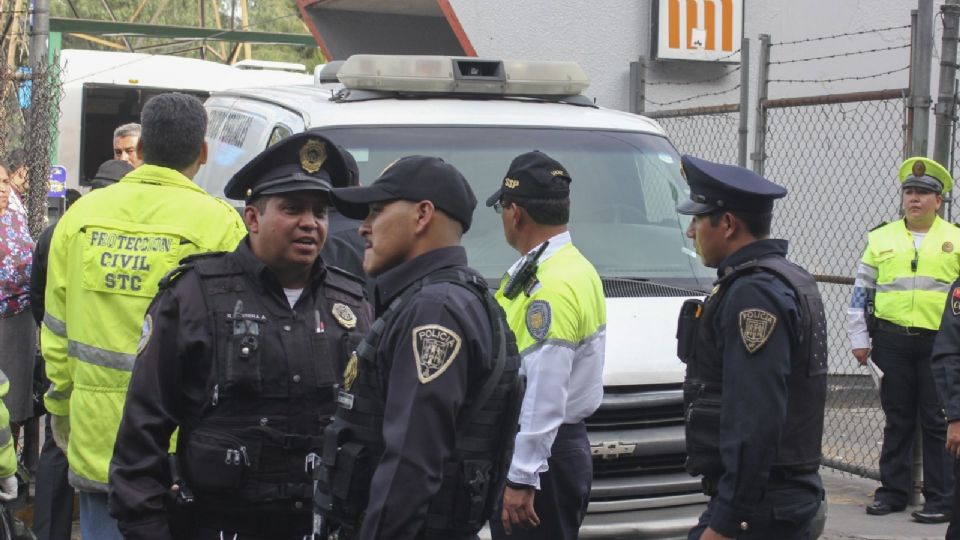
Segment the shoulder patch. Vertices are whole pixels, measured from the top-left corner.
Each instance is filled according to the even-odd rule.
[[[327,275],[325,281],[325,285],[343,292],[360,299],[364,298],[365,281],[361,277],[341,268],[327,264]]]
[[[461,347],[462,339],[457,333],[443,326],[435,324],[430,324],[416,327],[412,331],[412,343],[417,372],[421,384],[429,383],[443,374],[456,358]]]
[[[759,350],[767,341],[772,334],[777,324],[777,318],[773,314],[761,309],[753,308],[742,310],[739,315],[739,328],[742,341],[749,354],[752,354]]]
[[[146,314],[142,326],[141,334],[137,349],[137,355],[139,355],[145,348],[148,344],[152,336],[153,326],[152,316],[150,314]]]
[[[546,337],[549,331],[552,320],[551,308],[549,302],[542,300],[533,300],[528,307],[525,319],[527,329],[531,336],[537,341],[543,341]]]
[[[953,288],[950,295],[950,303],[952,314],[957,317],[960,317],[960,286],[958,286]]]
[[[872,232],[888,224],[890,222],[883,221],[885,222],[882,222],[878,225],[869,230],[868,232]]]

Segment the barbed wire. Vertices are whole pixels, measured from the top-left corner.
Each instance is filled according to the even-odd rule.
[[[768,63],[772,65],[779,64],[788,64],[827,59],[859,55],[871,53],[909,48],[911,44],[907,43],[905,44],[879,48],[841,53],[830,55],[797,59],[777,61],[772,61]]]
[[[735,91],[739,89],[742,85],[738,84],[730,88],[714,92],[703,93],[690,97],[672,101],[664,102],[659,102],[644,98],[645,102],[662,107],[692,101],[704,97],[721,95]]]
[[[718,81],[740,70],[742,66],[738,65],[736,67],[718,76],[706,79],[692,81],[678,82],[643,82],[647,86],[685,86],[710,82]]]
[[[897,26],[871,29],[853,32],[850,32],[818,37],[804,39],[800,40],[771,43],[770,46],[775,46],[799,44],[804,43],[852,36],[883,32],[885,31],[906,29],[910,28],[910,25],[903,25],[901,26]]]
[[[865,76],[854,76],[824,79],[769,79],[768,82],[791,83],[828,83],[846,81],[854,81],[870,79],[892,74],[907,70],[911,67],[908,65],[901,68]]]

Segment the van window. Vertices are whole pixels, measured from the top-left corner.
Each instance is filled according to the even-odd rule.
[[[652,134],[590,130],[509,127],[417,126],[361,126],[318,129],[332,140],[349,150],[358,162],[362,183],[370,184],[388,164],[401,157],[414,154],[438,156],[457,167],[470,182],[478,200],[472,228],[464,237],[471,265],[495,282],[520,255],[505,243],[500,219],[492,209],[484,206],[485,199],[498,188],[512,159],[521,153],[536,149],[544,151],[565,165],[573,178],[570,228],[577,247],[590,259],[604,278],[649,279],[702,290],[710,283],[713,273],[698,262],[692,245],[684,233],[690,219],[675,212],[677,201],[688,196],[687,187],[679,172],[679,154],[665,138]]]
[[[272,131],[266,146],[268,148],[288,137],[292,134],[292,130],[288,127],[279,123]]]

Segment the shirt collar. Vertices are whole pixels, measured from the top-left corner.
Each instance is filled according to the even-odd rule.
[[[572,243],[571,235],[569,231],[565,231],[548,239],[549,244],[538,260],[538,264],[542,263],[548,259],[554,254],[560,250],[564,245]],[[509,269],[507,273],[511,278],[518,271],[525,257],[530,254],[535,253],[543,243],[537,245],[517,260]]]
[[[124,176],[119,182],[122,183],[136,183],[162,185],[180,187],[204,193],[205,191],[179,171],[169,168],[156,165],[144,164]]]
[[[718,277],[722,277],[731,272],[734,268],[747,262],[771,255],[786,256],[788,249],[788,241],[781,239],[761,239],[746,245],[728,256],[718,265],[717,270]]]
[[[237,262],[244,272],[256,278],[255,282],[263,289],[270,288],[282,293],[283,288],[273,271],[262,261],[255,256],[249,243],[249,234],[239,244],[234,253]],[[313,265],[308,283],[304,289],[311,290],[315,288],[318,282],[326,276],[326,268],[319,255]]]
[[[462,246],[456,245],[436,249],[420,255],[380,274],[376,280],[376,295],[378,308],[387,305],[411,285],[428,274],[442,268],[454,266],[467,266],[466,250]]]

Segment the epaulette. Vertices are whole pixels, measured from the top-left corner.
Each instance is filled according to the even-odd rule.
[[[883,221],[885,222],[882,222],[878,225],[869,230],[868,232],[872,232],[888,224],[890,222]]]
[[[325,281],[325,286],[331,287],[361,299],[364,297],[365,281],[360,277],[344,269],[331,265],[327,265],[327,273]]]
[[[189,255],[181,259],[178,266],[171,270],[158,282],[158,289],[166,289],[176,280],[190,270],[197,267],[197,262],[205,258],[224,255],[227,252],[206,252]]]

